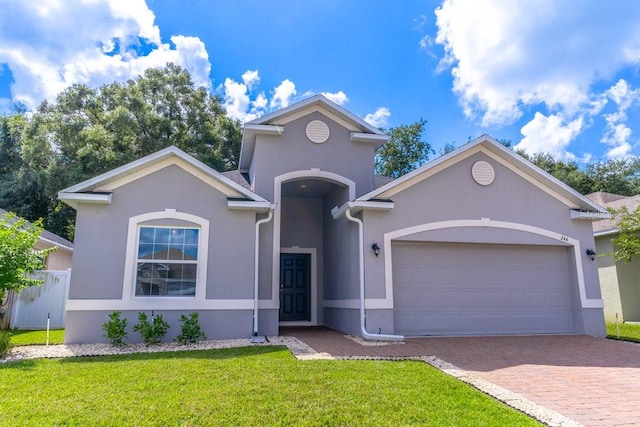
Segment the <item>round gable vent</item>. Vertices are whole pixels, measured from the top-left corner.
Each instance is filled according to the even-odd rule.
[[[472,176],[475,181],[479,184],[485,186],[490,185],[494,180],[495,176],[495,172],[492,166],[488,162],[484,161],[478,161],[473,164],[472,169]]]
[[[322,121],[318,120],[313,120],[307,124],[306,129],[306,134],[309,140],[313,142],[318,144],[323,143],[329,139],[330,133],[329,127]]]

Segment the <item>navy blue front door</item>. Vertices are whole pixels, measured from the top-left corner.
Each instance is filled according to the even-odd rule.
[[[280,321],[310,321],[310,254],[288,254],[282,253],[280,257]]]

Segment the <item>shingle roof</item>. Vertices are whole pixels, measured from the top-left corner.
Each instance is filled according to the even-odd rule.
[[[616,210],[626,207],[629,212],[633,211],[640,206],[640,195],[632,196],[625,196],[609,193],[601,192],[597,192],[586,195],[586,197],[600,204],[604,207]],[[611,218],[593,222],[593,227],[594,233],[605,233],[609,232],[613,233],[618,231],[616,225],[617,219],[615,215]]]
[[[58,245],[63,246],[73,251],[73,243],[47,230],[43,230],[41,234],[40,238],[48,241],[54,244]],[[0,216],[8,212],[5,210],[0,208]]]
[[[222,175],[245,188],[251,191],[251,186],[246,175],[242,173],[237,170],[233,170],[231,171],[221,172]]]

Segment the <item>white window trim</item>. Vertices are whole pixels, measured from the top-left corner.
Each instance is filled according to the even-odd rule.
[[[176,211],[176,209],[166,209],[163,211],[152,212],[139,215],[129,218],[123,287],[123,300],[147,300],[158,301],[175,300],[179,301],[192,300],[204,300],[206,296],[206,282],[208,255],[209,229],[209,221],[203,218],[190,214]],[[139,231],[139,227],[146,225],[142,223],[158,219],[172,219],[190,222],[199,226],[198,257],[195,297],[183,296],[135,296],[135,289],[136,271]]]

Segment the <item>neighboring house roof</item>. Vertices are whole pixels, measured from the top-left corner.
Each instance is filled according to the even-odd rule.
[[[65,249],[72,252],[73,250],[73,243],[47,230],[43,229],[43,230],[38,240],[57,246],[62,249]],[[8,212],[5,210],[0,208],[0,216]]]
[[[63,190],[58,193],[58,198],[76,209],[78,202],[106,204],[111,203],[111,191],[120,186],[170,165],[174,164],[187,170],[225,194],[229,198],[246,199],[257,202],[266,202],[266,200],[254,193],[245,185],[241,184],[208,166],[174,146],[171,146],[157,152]]]
[[[586,197],[592,200],[609,200],[601,204],[605,207],[615,210],[622,209],[624,206],[630,213],[640,206],[640,195],[632,196],[625,196],[609,193],[597,192],[586,195]],[[594,222],[593,224],[594,236],[600,236],[614,234],[619,232],[616,224],[617,222],[615,215],[611,218]]]
[[[401,191],[476,153],[481,152],[485,154],[516,173],[573,209],[596,212],[605,215],[609,215],[607,210],[533,164],[487,135],[475,139],[453,151],[430,162],[415,170],[358,198],[357,201],[383,200],[389,199]]]
[[[239,171],[248,171],[252,156],[253,156],[256,134],[277,135],[285,131],[283,126],[292,121],[314,112],[319,112],[348,129],[351,133],[350,142],[363,142],[374,143],[377,149],[388,140],[388,135],[322,95],[316,95],[284,108],[262,116],[244,125],[242,146],[239,161]]]

